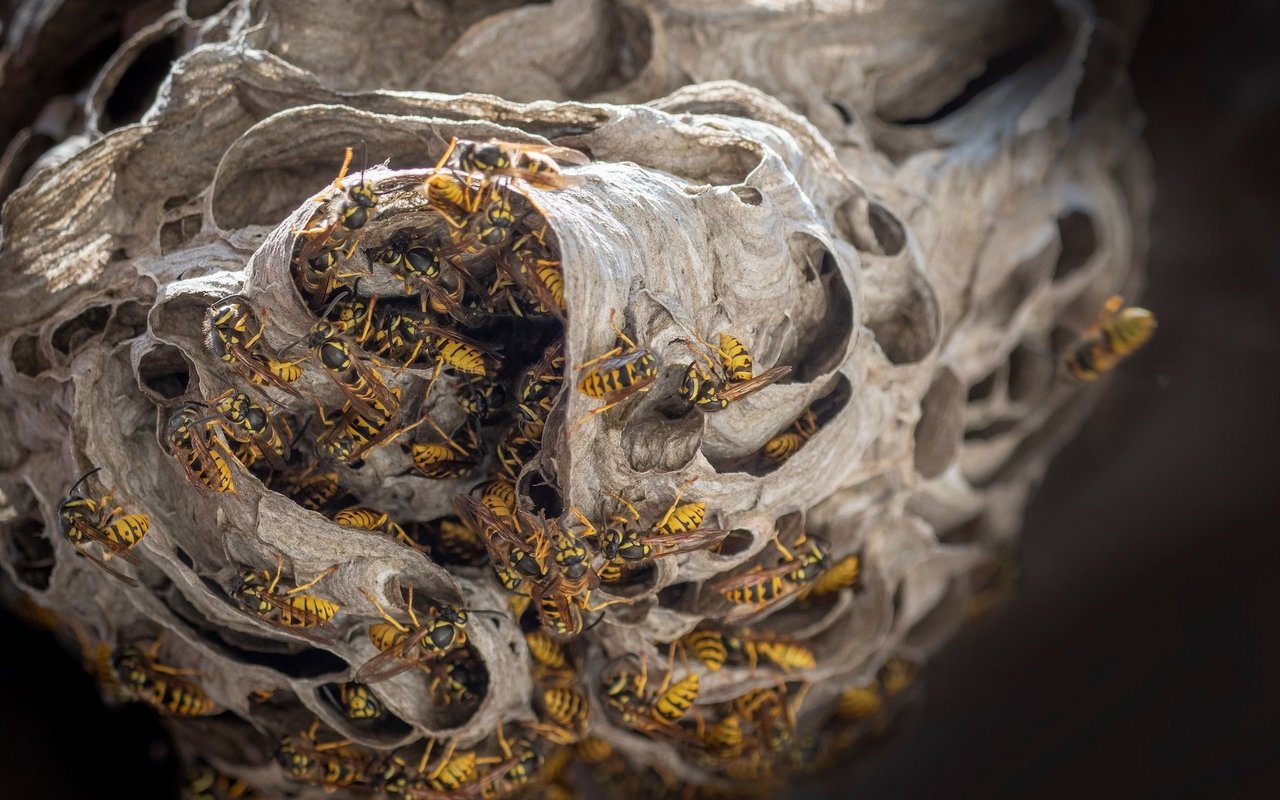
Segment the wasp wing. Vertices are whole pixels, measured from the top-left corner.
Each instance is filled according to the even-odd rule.
[[[719,390],[717,396],[721,399],[727,401],[734,401],[764,388],[789,374],[792,370],[792,366],[785,365],[774,367],[746,381],[730,384]]]
[[[730,534],[730,529],[697,528],[693,530],[675,534],[650,533],[639,536],[639,541],[650,546],[654,549],[653,558],[665,557],[702,549]]]
[[[418,665],[421,656],[417,651],[420,644],[430,631],[430,626],[422,626],[396,644],[375,656],[358,668],[351,680],[359,683],[370,684],[388,680]]]

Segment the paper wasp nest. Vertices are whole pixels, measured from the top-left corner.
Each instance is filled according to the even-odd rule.
[[[1053,357],[1087,326],[1107,296],[1136,289],[1150,187],[1123,76],[1124,25],[1100,22],[1085,2],[764,3],[567,0],[546,4],[260,0],[209,10],[192,1],[142,29],[109,61],[85,96],[85,130],[42,156],[4,206],[0,263],[7,301],[0,329],[0,488],[3,492],[3,565],[10,599],[52,611],[60,628],[94,653],[137,642],[158,663],[181,669],[222,713],[171,718],[180,747],[269,795],[326,796],[276,763],[282,737],[353,769],[345,797],[376,789],[393,752],[413,771],[427,739],[479,758],[453,785],[438,754],[407,796],[488,796],[605,784],[614,794],[713,791],[740,779],[764,788],[883,727],[910,672],[998,591],[1026,498],[1053,453],[1086,414],[1091,394],[1057,368]],[[295,277],[308,241],[337,258],[335,283],[391,308],[422,308],[378,258],[411,240],[446,252],[472,229],[451,231],[423,188],[452,138],[563,147],[587,158],[561,162],[564,187],[454,173],[510,200],[516,231],[563,279],[564,321],[536,282],[509,279],[500,303],[483,297],[505,279],[501,248],[453,255],[441,293],[475,300],[455,321],[432,292],[433,318],[489,349],[488,374],[508,404],[476,428],[484,456],[460,477],[429,478],[412,465],[410,445],[466,440],[465,373],[448,365],[426,394],[436,362],[424,356],[406,368],[368,344],[368,363],[400,400],[389,426],[408,430],[350,464],[326,458],[322,445],[349,397],[324,373],[305,339],[335,295],[305,298]],[[457,558],[437,526],[464,494],[498,474],[500,445],[518,420],[522,376],[561,335],[566,361],[540,438],[516,459],[520,508],[582,538],[593,571],[607,560],[572,508],[602,531],[632,503],[643,527],[656,525],[675,498],[706,503],[702,529],[729,531],[601,582],[578,609],[585,632],[558,638],[568,664],[548,678],[525,637],[545,624],[535,606],[518,617],[485,552]],[[282,490],[285,467],[227,461],[235,492],[198,492],[168,448],[168,419],[186,401],[209,404],[233,386],[245,391],[294,437],[287,469],[336,470],[338,494],[310,511]],[[448,607],[471,609],[466,645],[371,685],[384,716],[364,723],[342,715],[337,688],[378,653],[368,629],[383,620],[370,595],[406,626],[408,586],[424,625]],[[285,388],[252,384],[209,351],[203,326],[209,306],[236,295],[264,321],[262,346],[303,373]],[[105,563],[137,586],[101,570],[60,532],[60,503],[77,477],[96,467],[75,493],[149,516],[144,539]],[[711,341],[731,333],[754,354],[756,372],[787,365],[790,374],[709,414],[678,395],[689,363],[716,366]],[[334,570],[305,591],[341,606],[326,624],[290,627],[238,606],[231,593],[243,571],[272,572],[280,558],[284,588]],[[619,344],[611,321],[657,361],[654,382],[609,410],[577,389],[582,365]],[[163,40],[178,56],[140,123],[113,121],[112,99],[139,56]],[[419,546],[331,521],[346,506],[370,507],[410,530]],[[574,732],[550,723],[545,686],[571,687],[588,700],[589,716]],[[376,193],[367,224],[342,237],[347,188],[366,182]],[[697,629],[747,642],[713,669],[686,635]],[[663,719],[662,689],[698,674],[695,706]],[[439,695],[445,664],[470,671],[474,698],[445,703]],[[857,579],[823,596],[802,586],[857,556]],[[610,678],[648,671],[629,711]],[[38,37],[43,18],[27,6],[8,38]],[[815,549],[825,558],[806,576],[774,568]],[[234,444],[200,405],[214,450]],[[113,697],[130,697],[128,683],[109,668],[102,679]],[[765,452],[788,432],[796,449],[785,459]],[[758,565],[777,577],[771,587],[741,577]],[[780,599],[733,603],[724,587]],[[333,183],[346,147],[355,157],[341,187]],[[782,643],[813,654],[783,665]],[[531,764],[512,743],[522,736],[538,754]]]

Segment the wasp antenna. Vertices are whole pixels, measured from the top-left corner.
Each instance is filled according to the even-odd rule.
[[[598,625],[604,619],[607,614],[607,611],[601,611],[598,617],[585,627],[581,633],[585,633]]]
[[[75,491],[86,479],[100,471],[101,471],[102,467],[96,467],[81,475],[72,485],[68,491],[67,495],[72,495]]]

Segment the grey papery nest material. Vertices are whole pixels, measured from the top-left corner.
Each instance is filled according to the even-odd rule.
[[[1092,394],[1057,370],[1052,355],[1087,326],[1107,295],[1137,288],[1150,186],[1121,65],[1126,26],[1100,23],[1087,5],[957,2],[801,4],[786,13],[771,3],[570,2],[497,10],[512,4],[238,2],[197,21],[188,3],[141,29],[103,69],[84,99],[85,134],[66,137],[31,168],[2,211],[5,313],[0,322],[0,460],[7,594],[53,613],[92,646],[160,639],[163,662],[186,668],[224,714],[172,722],[180,747],[272,795],[306,791],[272,760],[278,741],[321,719],[327,733],[384,754],[427,737],[494,756],[499,722],[511,734],[537,718],[536,687],[525,637],[491,568],[448,565],[379,533],[342,528],[233,465],[236,494],[199,495],[162,445],[167,417],[182,400],[209,400],[242,381],[206,349],[201,324],[211,302],[236,292],[266,314],[265,341],[284,351],[316,322],[289,275],[297,234],[339,192],[330,185],[345,146],[381,195],[348,265],[369,274],[360,293],[402,294],[368,257],[402,228],[441,229],[420,187],[451,138],[554,144],[590,155],[559,191],[510,185],[543,209],[565,278],[567,380],[518,488],[545,504],[549,492],[602,526],[620,493],[655,520],[679,490],[707,505],[707,526],[734,531],[721,547],[663,558],[625,589],[595,591],[594,602],[623,598],[571,646],[579,683],[591,696],[590,732],[614,748],[605,776],[651,768],[689,787],[749,776],[758,789],[809,757],[883,726],[887,712],[845,726],[831,718],[842,691],[871,684],[891,656],[919,665],[1002,586],[1024,503],[1050,457],[1086,415]],[[607,705],[602,677],[626,655],[644,658],[654,684],[664,677],[670,642],[730,610],[712,584],[753,564],[777,564],[776,539],[802,527],[832,558],[861,557],[858,581],[828,600],[774,605],[749,628],[786,635],[813,650],[814,666],[790,671],[733,660],[721,670],[677,658],[674,678],[699,672],[698,708],[711,725],[735,697],[785,681],[797,720],[792,742],[758,759],[705,760],[679,736],[631,729]],[[372,727],[343,718],[327,692],[377,653],[366,632],[380,618],[365,590],[404,619],[402,587],[426,600],[503,613],[471,616],[468,645],[489,678],[481,699],[463,711],[433,701],[424,672],[415,669],[373,686],[393,719]],[[404,525],[452,515],[454,499],[492,472],[492,456],[471,479],[430,480],[413,471],[398,441],[339,471],[344,492]],[[151,518],[134,567],[112,559],[134,588],[94,567],[58,531],[58,504],[78,475],[95,466],[86,490]],[[762,368],[790,365],[790,376],[709,415],[676,396],[695,338],[740,337]],[[338,566],[310,591],[342,605],[334,621],[304,637],[242,611],[227,595],[238,572],[272,568],[279,556],[297,582]],[[615,347],[611,316],[662,365],[652,389],[568,431],[600,402],[575,391],[578,365]],[[108,102],[137,56],[162,39],[182,52],[140,123],[112,128]],[[389,379],[448,432],[462,424],[453,375],[422,398],[431,370],[418,365]],[[295,397],[267,388],[275,406],[300,420],[341,402],[335,386],[308,362]],[[780,465],[758,453],[811,408],[819,429]],[[1023,53],[988,89],[954,108],[945,107],[999,50]],[[58,4],[28,4],[13,20],[9,42],[36,41]]]

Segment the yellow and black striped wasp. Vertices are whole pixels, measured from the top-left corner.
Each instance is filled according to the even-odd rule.
[[[166,427],[166,438],[169,452],[180,465],[188,481],[202,494],[235,492],[234,480],[228,462],[233,457],[223,442],[212,429],[206,410],[202,405],[192,402],[182,404],[169,418]]]
[[[543,430],[563,385],[565,363],[562,339],[558,339],[545,349],[540,359],[523,374],[520,381],[516,417],[520,432],[527,439],[534,442],[541,442]]]
[[[764,388],[789,374],[793,368],[785,365],[773,367],[758,375],[753,375],[753,357],[739,339],[729,333],[720,333],[718,346],[714,346],[698,338],[698,342],[714,357],[699,353],[687,343],[697,360],[689,364],[679,390],[680,396],[703,412],[714,412],[724,409],[732,402]]]
[[[362,589],[363,594],[376,606],[386,623],[375,623],[369,627],[370,639],[381,652],[360,667],[353,678],[358,682],[369,684],[389,679],[418,665],[424,660],[432,660],[465,645],[467,640],[466,631],[470,613],[488,613],[497,615],[496,612],[474,611],[444,604],[434,604],[427,620],[420,620],[414,606],[414,587],[408,586],[405,608],[409,621],[407,625],[395,619],[369,590]]]
[[[331,518],[336,524],[344,527],[381,533],[403,543],[411,545],[415,544],[401,525],[395,522],[388,513],[364,506],[350,506],[334,513]]]
[[[635,394],[647,391],[658,378],[659,362],[656,354],[647,349],[638,347],[621,329],[614,325],[620,344],[603,354],[578,365],[578,390],[588,397],[604,401],[604,405],[591,410],[570,429],[570,434],[592,417],[616,406]],[[613,325],[614,315],[612,311],[610,320]]]
[[[210,765],[198,759],[197,763],[191,772],[183,788],[182,800],[262,800],[262,796],[242,779],[234,779],[219,772]]]
[[[877,715],[888,701],[905,691],[915,679],[919,671],[919,665],[905,658],[898,656],[892,656],[881,666],[876,675],[869,683],[850,687],[841,692],[836,701],[836,714],[841,718],[847,720],[862,720]]]
[[[371,357],[365,353],[334,324],[326,320],[318,321],[305,339],[323,370],[341,390],[351,408],[366,418],[393,417],[400,409],[400,398],[371,363]]]
[[[483,442],[480,438],[480,425],[477,419],[470,416],[452,436],[447,436],[441,441],[413,443],[410,447],[410,454],[414,467],[425,477],[433,479],[445,479],[463,477],[471,474],[478,467],[484,456]]]
[[[289,466],[267,477],[265,481],[267,486],[291,498],[301,506],[313,511],[320,511],[337,495],[339,488],[339,478],[336,470],[323,468],[318,464],[313,463],[302,467]]]
[[[363,168],[360,180],[345,186],[344,182],[353,154],[352,148],[346,147],[344,154],[344,159],[338,175],[333,184],[341,193],[335,198],[330,200],[315,213],[306,227],[296,232],[303,242],[297,257],[305,263],[325,252],[345,248],[345,256],[350,257],[357,245],[360,230],[374,217],[377,201],[377,194],[372,184],[363,179]]]
[[[482,423],[490,421],[501,414],[507,405],[507,394],[503,383],[490,376],[471,376],[459,382],[457,390],[457,403],[471,417]]]
[[[788,459],[798,451],[818,430],[817,416],[812,408],[808,408],[787,428],[776,434],[766,442],[761,452],[770,461],[780,464]]]
[[[572,179],[561,171],[560,164],[581,165],[589,163],[587,156],[579,151],[550,145],[517,143],[493,140],[484,143],[455,138],[450,142],[425,182],[424,190],[429,204],[439,212],[454,229],[464,229],[468,217],[475,216],[481,208],[494,202],[509,207],[508,187],[514,180],[536,190],[556,190],[568,185]],[[503,227],[502,220],[490,221],[490,227]],[[531,206],[542,215],[546,214],[530,199]],[[486,209],[485,217],[493,213]]]
[[[500,365],[500,360],[491,349],[478,341],[435,323],[429,312],[398,309],[381,315],[375,337],[380,353],[394,361],[406,366],[413,364],[422,356],[436,363],[439,369],[445,369],[467,376],[483,378],[494,374]]]
[[[547,760],[540,743],[547,740],[532,735],[522,736],[508,743],[503,726],[500,722],[497,732],[497,738],[501,754],[494,763],[487,759],[485,763],[492,763],[474,786],[474,794],[486,800],[507,797],[538,782]]]
[[[317,441],[318,450],[331,460],[347,464],[354,464],[361,460],[365,454],[374,448],[389,443],[410,428],[393,426],[392,415],[385,410],[367,417],[347,405],[336,421],[331,421],[318,407],[318,416],[325,431]],[[398,386],[394,391],[399,392]]]
[[[585,631],[582,610],[592,610],[589,605],[590,593],[599,585],[599,578],[583,539],[560,527],[559,521],[516,508],[509,514],[498,513],[493,507],[469,495],[457,495],[454,501],[455,510],[460,518],[479,534],[489,552],[502,582],[509,590],[524,593],[526,580],[532,605],[536,608],[544,627],[562,636],[575,636]]]
[[[265,313],[260,321],[246,297],[232,295],[215,303],[207,310],[203,325],[206,345],[211,352],[235,372],[256,385],[265,385],[280,389],[296,397],[302,396],[290,385],[301,377],[302,371],[297,362],[282,361],[268,346],[263,339],[265,328]]]
[[[782,531],[773,543],[783,559],[771,568],[757,566],[744,573],[715,582],[712,587],[734,607],[723,620],[727,623],[732,624],[770,609],[782,601],[799,595],[824,573],[831,565],[826,546],[818,537],[798,531],[790,548],[782,542]]]
[[[370,771],[377,758],[373,752],[355,745],[349,738],[321,743],[318,738],[320,722],[317,718],[308,730],[297,736],[284,736],[275,750],[275,761],[292,780],[322,787],[327,791],[348,787],[363,787],[369,785]]]
[[[631,653],[614,659],[600,674],[606,702],[626,726],[640,732],[678,739],[686,738],[677,723],[693,708],[699,693],[700,681],[698,673],[691,671],[678,681],[672,682],[674,664],[670,662],[663,683],[654,691],[648,686],[647,660]],[[639,661],[639,672],[635,671],[627,662]]]
[[[641,516],[633,504],[618,495],[610,495],[627,512],[613,514],[602,532],[597,530],[585,516],[574,507],[569,510],[585,528],[584,537],[595,541],[600,552],[606,560],[600,572],[603,581],[612,582],[619,580],[627,570],[635,568],[654,559],[676,555],[704,548],[728,535],[729,530],[700,527],[707,511],[705,502],[679,503],[687,484],[680,487],[666,512],[647,529],[640,525]]]
[[[586,734],[590,709],[589,695],[578,683],[573,672],[541,670],[536,677],[535,704],[544,722],[539,728],[543,735],[558,744],[565,745],[574,744]]]
[[[132,586],[137,586],[136,581],[112,568],[106,562],[113,558],[118,558],[136,566],[139,562],[137,556],[130,551],[146,536],[150,526],[150,516],[137,512],[125,515],[123,507],[113,507],[110,493],[96,500],[76,494],[76,490],[91,476],[101,470],[99,466],[87,472],[75,481],[58,506],[60,532],[76,549],[77,553],[109,574]],[[87,545],[97,542],[103,551],[101,559],[86,551]]]
[[[274,468],[284,469],[289,456],[290,440],[293,436],[283,415],[270,413],[245,393],[235,389],[231,389],[211,401],[218,414],[217,420],[226,434],[233,440],[249,446],[254,454],[264,457]]]
[[[566,187],[573,180],[562,172],[560,165],[580,166],[590,163],[588,156],[580,151],[548,144],[522,143],[494,140],[483,142],[455,138],[451,140],[434,169],[455,168],[464,172],[478,174],[487,179],[516,179],[535,189],[554,190]]]
[[[445,368],[467,375],[484,376],[497,369],[500,361],[485,345],[452,329],[438,325],[430,312],[378,305],[378,296],[372,296],[366,299],[358,295],[359,280],[355,286],[334,296],[327,307],[326,318],[344,335],[361,347],[369,349],[406,367],[416,363],[421,355]]]
[[[385,712],[382,703],[372,692],[369,687],[359,683],[346,682],[339,684],[326,684],[322,691],[335,706],[340,709],[347,719],[359,722],[366,722],[380,719]]]
[[[430,678],[429,690],[434,701],[442,706],[465,705],[477,702],[488,687],[488,674],[479,663],[469,647],[460,647],[453,650],[437,659],[428,662],[425,667]]]
[[[518,423],[508,428],[498,442],[495,449],[497,465],[497,479],[515,484],[524,468],[541,450],[540,437],[537,441],[525,435],[521,427]]]
[[[412,766],[396,753],[391,754],[380,763],[376,771],[375,787],[385,795],[403,797],[407,800],[443,800],[460,796],[477,777],[478,755],[473,751],[457,751],[456,740],[451,740],[442,751],[434,766],[430,766],[436,743],[436,739],[428,739],[421,756],[416,765]]]
[[[480,296],[486,294],[468,271],[445,260],[434,250],[414,240],[409,231],[401,230],[393,234],[386,245],[371,254],[371,262],[386,269],[403,282],[406,294],[419,294],[422,311],[434,310],[446,313],[458,321],[470,324],[476,321],[476,314],[462,304],[468,287]],[[446,269],[457,276],[454,287],[450,288],[444,282]]]
[[[711,671],[718,671],[730,660],[745,660],[750,670],[754,673],[761,658],[786,672],[810,669],[816,665],[815,655],[810,648],[783,634],[700,627],[681,637],[673,646],[686,648]]]
[[[564,321],[567,310],[564,298],[564,279],[562,262],[548,251],[545,245],[546,226],[541,231],[524,233],[515,239],[499,263],[503,271],[514,285],[524,290],[534,303],[532,310],[538,313],[553,314]]]
[[[283,563],[283,559],[278,557],[274,574],[267,570],[249,570],[240,574],[232,585],[231,596],[245,609],[273,624],[288,629],[311,628],[329,623],[340,610],[340,605],[332,600],[304,593],[339,568],[336,564],[310,580],[285,591],[280,585]]]
[[[176,716],[205,716],[219,713],[223,710],[208,696],[204,689],[187,678],[199,675],[198,671],[173,667],[158,661],[159,640],[144,648],[137,643],[123,646],[111,654],[111,666],[125,691],[132,698],[143,702],[164,713]]]
[[[1114,294],[1105,303],[1097,319],[1071,348],[1064,358],[1065,368],[1080,381],[1092,381],[1114,368],[1119,362],[1131,355],[1147,343],[1154,334],[1157,326],[1155,314],[1145,309],[1136,307],[1124,307],[1124,298]]]

